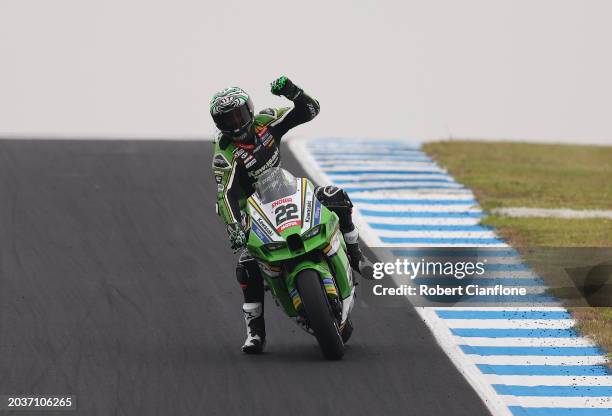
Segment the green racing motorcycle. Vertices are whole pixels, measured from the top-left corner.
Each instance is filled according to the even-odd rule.
[[[315,336],[325,357],[329,359],[341,359],[344,353],[344,345],[349,339],[353,329],[349,314],[354,304],[355,290],[352,272],[346,252],[346,246],[341,232],[337,215],[322,205],[315,196],[313,183],[306,178],[297,178],[287,171],[279,167],[267,169],[257,180],[254,194],[246,201],[246,227],[250,230],[247,243],[248,250],[258,263],[266,284],[278,305],[305,330]]]

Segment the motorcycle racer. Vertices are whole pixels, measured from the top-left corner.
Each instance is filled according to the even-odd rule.
[[[210,102],[210,113],[218,130],[215,134],[215,144],[212,167],[217,187],[217,212],[226,225],[232,249],[240,251],[236,272],[237,279],[242,289],[244,298],[243,310],[247,329],[247,338],[241,350],[246,353],[261,353],[265,345],[265,325],[263,313],[264,287],[258,264],[245,248],[248,232],[243,225],[243,213],[247,199],[254,191],[254,185],[258,177],[269,168],[281,165],[280,144],[282,137],[291,129],[316,117],[320,110],[319,102],[312,98],[284,75],[271,83],[271,94],[283,96],[293,102],[294,107],[268,108],[255,114],[251,97],[239,87],[227,88],[215,94]],[[346,192],[334,186],[320,186],[315,189],[315,194],[322,204],[337,214],[346,245],[351,267],[366,278],[371,278],[373,272],[372,263],[362,255],[358,241],[358,231],[352,220],[352,204]]]

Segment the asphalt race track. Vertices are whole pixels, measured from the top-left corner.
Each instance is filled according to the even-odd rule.
[[[343,361],[325,362],[314,340],[296,326],[267,298],[268,350],[263,356],[244,356],[240,351],[245,332],[241,309],[241,294],[234,275],[235,258],[228,246],[225,230],[214,211],[216,186],[210,172],[211,142],[0,140],[0,394],[71,394],[77,397],[77,412],[48,412],[44,414],[115,415],[408,415],[479,415],[488,413],[480,399],[447,358],[409,304],[399,308],[357,304],[353,315],[356,328]],[[297,175],[304,174],[289,151],[284,149],[284,166]]]

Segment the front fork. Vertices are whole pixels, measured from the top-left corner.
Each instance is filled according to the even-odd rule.
[[[352,271],[343,248],[333,255],[327,257],[327,261],[318,263],[310,262],[303,262],[290,273],[286,280],[294,308],[298,315],[303,310],[300,296],[296,289],[295,279],[299,272],[305,269],[314,269],[318,274],[324,289],[327,295],[338,322],[341,327],[345,324],[354,305],[355,288],[353,284]]]

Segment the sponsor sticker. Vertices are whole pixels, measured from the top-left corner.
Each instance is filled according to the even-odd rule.
[[[268,127],[263,127],[258,133],[258,134],[261,139],[267,132],[268,134]]]
[[[293,202],[293,201],[292,197],[285,197],[287,198],[282,198],[272,202],[271,208],[275,208],[277,206],[282,204],[289,203]]]
[[[290,221],[283,224],[277,228],[277,231],[280,232],[288,228],[301,225],[301,220],[293,220],[295,221]]]
[[[251,228],[256,235],[265,243],[267,243],[271,242],[271,239],[262,231],[258,225],[258,223],[252,223],[252,224]]]
[[[271,167],[275,166],[280,163],[279,162],[279,152],[278,148],[275,148],[274,152],[267,162],[262,166],[254,171],[253,172],[249,171],[248,174],[251,177],[257,178],[258,177],[264,172]]]
[[[273,231],[260,216],[256,218],[256,223],[263,229],[266,234],[271,235],[273,234]]]
[[[307,221],[310,219],[312,208],[312,200],[308,200],[306,203],[305,209],[305,213],[304,217]]]
[[[320,201],[317,200],[315,203],[315,207],[314,216],[313,225],[317,225],[319,223],[320,217]]]

